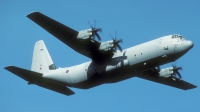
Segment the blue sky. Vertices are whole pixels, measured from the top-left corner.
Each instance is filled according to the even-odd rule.
[[[183,67],[183,71],[180,71],[184,80],[199,86],[199,64],[200,60],[199,56],[200,14],[200,1],[196,0],[185,1],[181,0],[171,0],[165,1],[153,0],[149,1],[145,0],[133,0],[99,1],[89,0],[85,1],[79,0],[60,0],[56,1],[50,0],[20,0],[16,1],[12,0],[1,0],[0,7],[0,48],[1,52],[0,59],[0,111],[5,112],[14,112],[18,111],[23,112],[50,111],[48,112],[63,111],[75,112],[82,111],[96,112],[109,111],[125,111],[129,112],[138,111],[159,111],[166,112],[170,111],[174,112],[181,111],[200,111],[200,88],[185,91],[137,78],[133,78],[113,84],[107,84],[86,90],[70,88],[77,93],[70,97],[33,85],[27,85],[27,82],[2,68],[11,64],[17,66],[30,70],[34,43],[39,40],[44,40],[53,60],[57,67],[62,67],[71,66],[91,60],[74,51],[37,25],[25,16],[34,11],[38,11],[76,30],[80,30],[90,28],[88,21],[92,23],[94,19],[97,21],[97,27],[101,27],[104,32],[100,33],[103,42],[111,39],[109,33],[113,34],[116,30],[118,33],[117,37],[123,39],[122,47],[127,48],[159,37],[171,34],[181,34],[187,39],[193,41],[195,45],[188,53],[176,61],[177,65]],[[170,67],[171,63],[160,67]]]

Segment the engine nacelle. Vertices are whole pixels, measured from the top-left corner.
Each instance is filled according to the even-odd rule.
[[[92,35],[92,29],[85,29],[87,30],[83,30],[79,31],[78,36],[77,34],[77,39],[83,39],[81,40],[89,39]]]
[[[112,50],[114,47],[113,40],[109,40],[111,41],[102,42],[99,48],[100,51],[104,51],[104,52]]]
[[[159,73],[158,72],[159,76],[159,77],[163,77],[166,78],[172,76],[174,74],[173,67],[171,67],[167,68],[161,69]]]

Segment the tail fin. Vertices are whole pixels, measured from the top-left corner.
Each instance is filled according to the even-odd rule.
[[[31,70],[36,72],[43,73],[44,73],[50,70],[56,69],[56,68],[52,60],[46,47],[43,41],[44,40],[39,40],[41,41],[37,41],[35,44],[33,54],[32,65]]]

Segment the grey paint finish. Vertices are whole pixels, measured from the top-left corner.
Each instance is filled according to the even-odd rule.
[[[92,61],[87,62],[77,65],[69,67],[56,69],[54,64],[43,41],[39,41],[35,44],[33,56],[32,71],[27,70],[12,66],[6,67],[5,69],[13,73],[26,80],[31,84],[35,84],[42,87],[67,95],[71,95],[75,93],[65,86],[86,89],[103,84],[108,83],[113,83],[121,81],[135,76],[141,78],[185,90],[195,88],[196,86],[181,80],[175,77],[175,81],[173,76],[174,72],[172,67],[162,69],[160,70],[154,68],[170,62],[175,61],[189,51],[194,45],[192,41],[185,40],[181,35],[170,35],[158,38],[135,46],[125,49],[121,52],[119,51],[115,52],[114,44],[114,40],[103,42],[99,42],[90,38],[91,34],[88,30],[83,30],[78,32],[38,12],[33,13],[28,15],[28,17],[46,30],[57,38],[76,51],[92,59]]]
[[[156,66],[170,62],[175,60],[182,56],[175,52],[174,47],[173,40],[171,41],[167,40],[171,38],[171,35],[169,36],[162,37],[163,41],[162,44],[170,42],[172,44],[167,44],[168,48],[168,50],[164,49],[163,45],[161,50],[160,45],[157,40],[161,39],[160,38],[152,41],[129,48],[124,50],[124,52],[119,52],[115,53],[115,54],[111,60],[103,64],[98,64],[94,62],[87,62],[83,64],[72,67],[66,68],[73,72],[73,76],[72,77],[76,80],[72,83],[79,83],[83,81],[87,81],[89,79],[97,76],[101,76],[106,77],[107,75],[114,74],[120,74],[126,75],[126,73],[124,73],[123,69],[126,69],[127,74],[132,74],[130,73],[146,70]],[[185,52],[182,48],[183,51],[179,50],[179,54],[181,52],[186,53],[188,49],[192,47],[192,45],[185,45],[187,46],[184,46],[186,50]],[[66,81],[62,81],[68,84],[72,84]],[[145,48],[151,49],[153,50],[148,50]],[[85,77],[80,78],[80,76],[84,76]],[[88,75],[86,79],[85,75]],[[83,71],[88,71],[86,72],[81,72]],[[165,40],[167,41],[165,43],[164,39]],[[121,68],[121,73],[120,71]]]

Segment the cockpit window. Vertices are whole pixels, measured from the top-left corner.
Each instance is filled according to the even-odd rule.
[[[172,39],[174,38],[178,38],[182,39],[183,37],[180,35],[174,35],[173,34]]]

